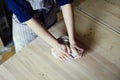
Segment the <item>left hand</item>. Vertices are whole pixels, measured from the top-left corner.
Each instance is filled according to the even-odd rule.
[[[72,55],[75,59],[83,56],[84,49],[80,47],[75,43],[76,44],[70,44],[71,52],[72,50]]]

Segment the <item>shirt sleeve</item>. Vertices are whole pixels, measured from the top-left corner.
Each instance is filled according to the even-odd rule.
[[[68,4],[73,2],[73,0],[56,0],[56,1],[59,6],[64,6],[62,5]]]
[[[16,15],[18,19],[21,23],[26,21],[33,17],[33,10],[30,4],[29,4],[24,0],[5,0],[5,1],[7,5],[9,10],[10,10]]]

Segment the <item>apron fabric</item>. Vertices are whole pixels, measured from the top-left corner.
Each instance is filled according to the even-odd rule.
[[[45,26],[46,29],[48,29],[57,22],[57,15],[56,17],[57,8],[54,0],[26,0],[31,6],[32,7],[34,11],[33,10],[34,14],[34,18],[42,25]],[[37,37],[39,37],[24,23],[20,23],[15,15],[13,13],[13,39],[15,46],[16,53],[20,51],[23,47],[29,43]]]

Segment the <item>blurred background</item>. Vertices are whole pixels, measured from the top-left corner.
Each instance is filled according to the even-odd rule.
[[[6,60],[10,57],[15,53],[14,48],[14,46],[12,36],[12,20],[11,16],[12,18],[12,13],[8,10],[5,4],[4,0],[0,0],[0,64]]]

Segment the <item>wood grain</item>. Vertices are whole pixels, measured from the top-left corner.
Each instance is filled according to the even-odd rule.
[[[120,0],[84,0],[84,3],[83,1],[80,5],[79,3],[78,9],[85,13],[86,14],[93,18],[97,21],[98,21],[103,24],[107,26],[107,27],[120,34]]]
[[[120,56],[119,51],[120,53],[120,45],[119,47],[120,36],[104,25],[97,22],[93,19],[82,12],[75,10],[76,26],[76,35],[78,42],[79,40],[81,41],[86,45],[90,47],[90,48],[87,52],[86,50],[86,55],[82,58],[70,61],[69,62],[67,61],[62,62],[54,58],[51,54],[51,47],[39,37],[32,42],[28,45],[23,48],[23,50],[16,54],[11,58],[0,66],[0,80],[120,80],[120,65],[119,60]],[[61,36],[66,35],[66,29],[63,21],[60,21],[59,23],[52,27],[49,31],[57,38]],[[112,45],[112,49],[111,47]]]
[[[116,65],[120,68],[120,53],[119,55],[120,51],[120,42],[119,44],[120,39],[120,35],[115,32],[104,25],[98,22],[92,18],[88,16],[82,12],[76,9],[75,8],[75,13],[76,29],[76,38],[80,41],[81,41],[86,45],[92,49],[96,52],[104,57],[108,60]],[[58,27],[54,27],[49,31],[54,34],[53,35],[57,37],[57,38],[61,36],[60,35],[64,36],[64,34],[67,34],[65,26],[63,22],[60,22],[62,23],[55,25]],[[60,27],[63,26],[65,27]],[[61,32],[63,33],[60,33]]]
[[[80,59],[75,60],[68,62],[60,62],[60,61],[55,59],[50,53],[50,46],[43,41],[38,38],[37,39],[33,41],[30,45],[25,47],[21,52],[15,55],[10,59],[2,65],[0,67],[0,79],[3,80],[97,80],[118,80],[120,79],[119,75],[120,73],[120,69],[101,56],[100,55],[93,52],[90,54],[88,54],[84,57]],[[90,53],[89,51],[88,53]],[[39,44],[36,44],[37,43]]]

